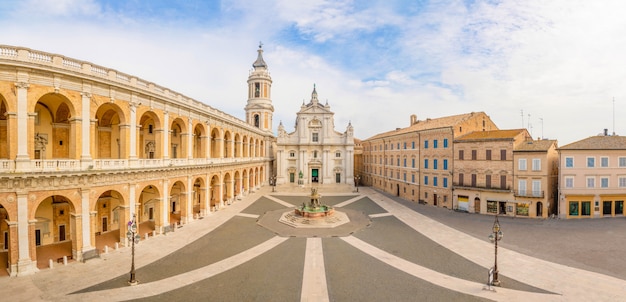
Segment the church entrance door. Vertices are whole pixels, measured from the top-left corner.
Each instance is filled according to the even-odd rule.
[[[312,182],[314,183],[318,183],[319,181],[318,174],[319,176],[319,170],[317,169],[312,169],[311,174],[312,178]]]

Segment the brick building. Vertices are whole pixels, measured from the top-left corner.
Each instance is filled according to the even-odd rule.
[[[498,129],[489,116],[482,112],[470,113],[431,119],[419,120],[415,115],[411,115],[410,126],[379,134],[362,141],[363,149],[363,175],[360,181],[365,185],[369,185],[407,200],[417,201],[442,207],[452,208],[452,179],[454,148],[454,140],[459,136],[476,131],[489,131]]]

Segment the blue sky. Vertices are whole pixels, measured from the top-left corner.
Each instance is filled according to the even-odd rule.
[[[237,117],[243,118],[246,99],[246,81],[259,41],[263,42],[267,62],[273,79],[274,129],[281,120],[288,130],[293,130],[295,115],[303,101],[308,101],[314,83],[322,101],[327,100],[335,114],[335,128],[342,133],[351,121],[357,137],[365,139],[378,133],[409,125],[409,115],[415,114],[421,119],[485,110],[501,129],[528,127],[533,136],[557,139],[562,145],[600,133],[604,128],[626,136],[626,120],[620,118],[626,113],[626,19],[622,15],[626,2],[562,0],[544,1],[405,1],[245,0],[214,1],[12,0],[0,2],[0,44],[21,46],[87,61],[134,75],[201,101]],[[616,118],[613,128],[613,105]]]

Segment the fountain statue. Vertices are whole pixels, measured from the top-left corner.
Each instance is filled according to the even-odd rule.
[[[310,202],[308,205],[303,203],[302,206],[295,209],[295,214],[302,217],[311,218],[323,217],[332,216],[334,213],[334,209],[326,205],[321,205],[320,200],[321,196],[318,193],[317,188],[311,188]]]

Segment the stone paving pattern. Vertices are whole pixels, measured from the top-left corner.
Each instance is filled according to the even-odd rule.
[[[100,259],[42,270],[34,275],[17,278],[0,278],[0,301],[6,297],[14,301],[350,301],[626,301],[626,264],[621,251],[626,251],[625,218],[570,221],[500,217],[504,238],[500,243],[499,264],[503,286],[494,292],[483,290],[488,268],[493,264],[493,245],[486,240],[493,223],[493,216],[462,213],[404,201],[363,186],[357,195],[351,187],[339,185],[320,186],[321,203],[370,215],[371,224],[346,237],[326,237],[322,229],[316,238],[282,237],[256,223],[264,214],[307,202],[310,189],[292,186],[279,186],[276,193],[264,188],[211,215],[183,226],[174,232],[141,241],[136,250],[137,277],[141,284],[130,287],[126,283],[130,266],[130,248],[124,248],[101,255]],[[303,276],[310,276],[315,283],[303,285]]]

